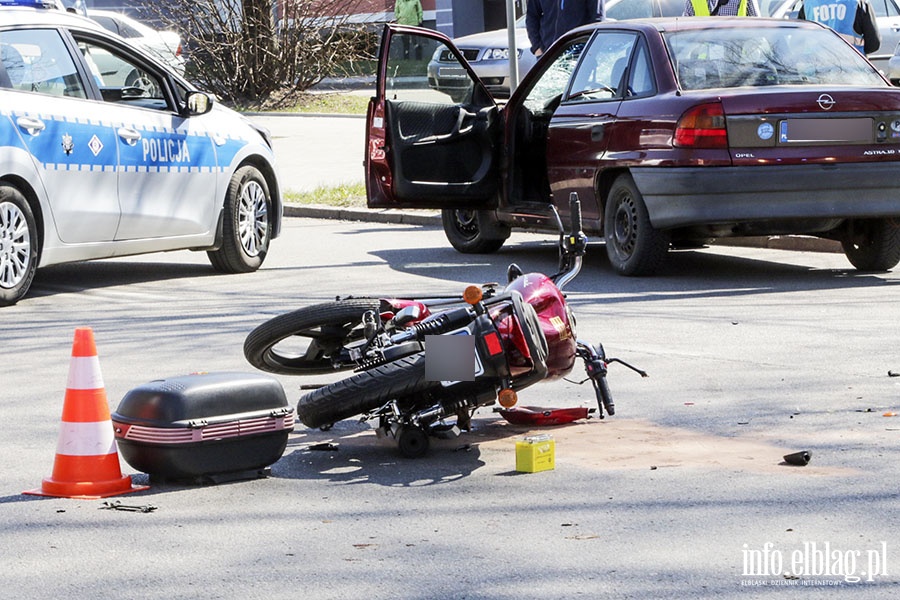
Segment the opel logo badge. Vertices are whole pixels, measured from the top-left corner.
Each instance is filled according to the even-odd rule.
[[[823,110],[828,110],[834,106],[836,102],[829,94],[822,94],[818,97],[817,102],[818,106]]]

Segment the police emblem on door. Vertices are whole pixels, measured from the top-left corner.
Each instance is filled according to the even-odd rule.
[[[62,148],[64,153],[68,156],[72,153],[74,149],[74,145],[73,138],[68,133],[64,133],[62,137]]]

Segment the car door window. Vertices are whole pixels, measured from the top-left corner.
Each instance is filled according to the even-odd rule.
[[[892,0],[870,0],[876,17],[894,17],[900,15],[900,12],[895,4]]]
[[[596,101],[622,98],[625,94],[623,82],[630,57],[638,38],[635,34],[622,32],[601,32],[596,35],[585,52],[572,79],[572,85],[569,91],[568,100],[577,101]]]
[[[641,42],[637,48],[630,75],[626,96],[640,97],[655,94],[655,83],[648,50],[645,42]]]
[[[78,45],[105,101],[114,102],[160,110],[167,110],[171,108],[165,94],[162,77],[151,68],[141,63],[117,48],[88,40],[78,40]]]
[[[63,97],[86,98],[87,94],[72,57],[58,31],[51,29],[39,29],[35,30],[0,31],[0,55],[7,77],[3,80],[7,86],[17,90]]]
[[[385,91],[386,98],[398,101],[412,101],[450,105],[464,102],[470,99],[475,85],[469,73],[463,66],[449,47],[439,41],[421,36],[399,33],[392,36],[386,66]]]

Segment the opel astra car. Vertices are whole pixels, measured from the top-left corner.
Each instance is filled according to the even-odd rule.
[[[503,106],[499,106],[449,39],[435,32],[392,25],[385,27],[375,93],[369,105],[366,161],[368,206],[440,208],[448,240],[460,252],[490,252],[499,249],[513,228],[557,230],[553,206],[565,217],[571,193],[581,198],[586,232],[603,235],[611,266],[623,276],[658,272],[670,248],[699,247],[712,238],[782,234],[806,234],[840,241],[851,264],[862,270],[888,270],[900,262],[900,93],[871,64],[831,29],[813,22],[762,18],[690,17],[600,23],[573,30],[555,43]],[[455,98],[428,87],[426,69],[397,78],[391,46],[404,42],[403,35],[430,39],[454,56],[469,79],[466,89]]]
[[[214,268],[225,273],[257,270],[265,258],[271,241],[280,233],[282,204],[269,135],[198,90],[151,57],[86,18],[56,9],[0,7],[0,304],[13,304],[27,293],[37,267],[100,258],[183,249],[206,250]],[[136,72],[141,85],[125,80],[120,74]]]
[[[510,91],[509,36],[507,27],[457,38],[453,42],[472,66],[474,71],[486,88],[496,97],[507,97]],[[606,0],[606,19],[617,20],[682,15],[685,0]],[[434,52],[429,69],[430,83],[434,88],[452,90],[464,75],[453,62],[453,58],[442,51]],[[537,59],[531,51],[531,45],[526,30],[525,15],[515,22],[515,30],[518,60],[518,74],[521,79],[533,66]]]

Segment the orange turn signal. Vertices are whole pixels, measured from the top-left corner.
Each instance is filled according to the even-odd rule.
[[[471,285],[467,286],[463,294],[463,298],[469,305],[474,305],[481,301],[483,297],[482,289],[479,286]]]
[[[516,392],[512,389],[508,388],[501,390],[498,396],[498,400],[499,404],[505,408],[510,408],[516,405],[517,401],[517,396]]]

